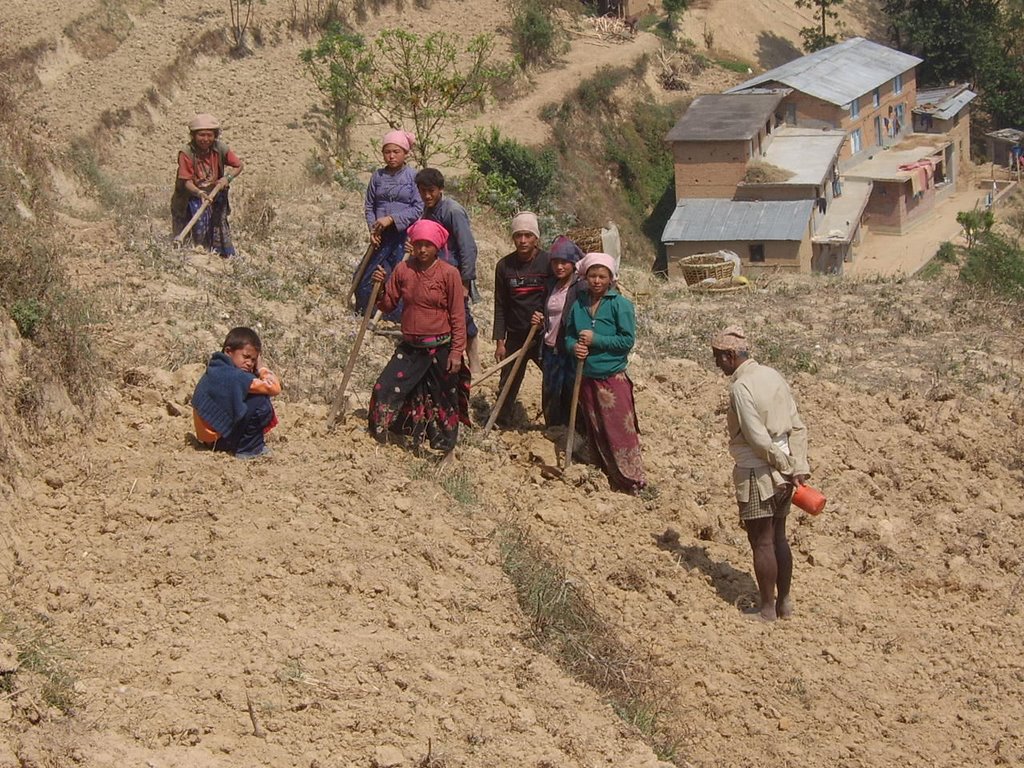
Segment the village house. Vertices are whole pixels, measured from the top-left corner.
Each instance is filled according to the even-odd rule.
[[[825,127],[844,131],[851,137],[843,155],[844,162],[855,162],[858,155],[896,142],[912,128],[910,113],[916,102],[916,67],[923,60],[860,37],[856,37],[802,57],[750,79],[726,92],[730,94],[759,91],[768,88],[786,88],[790,91],[780,104],[778,117],[786,124],[807,127]]]
[[[969,104],[975,96],[966,86],[922,91],[919,100],[915,68],[922,60],[861,38],[854,38],[773,69],[721,94],[696,98],[667,136],[673,153],[677,207],[661,235],[670,265],[692,254],[728,249],[739,254],[745,272],[769,268],[787,271],[839,273],[853,257],[865,226],[878,233],[902,234],[926,220],[937,202],[967,180],[958,170],[970,146]]]
[[[854,214],[835,202],[844,195],[836,166],[846,140],[846,132],[823,128],[804,128],[779,125],[775,118],[778,106],[790,92],[786,89],[737,94],[720,94],[697,97],[668,135],[674,155],[677,206],[662,235],[670,264],[687,255],[727,249],[738,253],[748,270],[769,267],[802,272],[828,268],[823,262],[843,258],[843,247],[856,239],[864,200]],[[813,238],[824,233],[832,233],[827,243],[816,244]]]
[[[946,151],[946,163],[948,179],[959,188],[965,188],[969,182],[967,174],[960,174],[960,164],[964,158],[970,158],[971,126],[969,105],[977,96],[966,83],[949,87],[918,90],[916,105],[912,111],[914,133],[944,135],[952,144]]]

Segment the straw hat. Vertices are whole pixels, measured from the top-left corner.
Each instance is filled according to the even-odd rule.
[[[201,130],[220,130],[220,123],[213,115],[206,113],[198,113],[189,124],[190,133]]]

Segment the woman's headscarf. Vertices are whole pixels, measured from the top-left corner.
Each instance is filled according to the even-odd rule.
[[[389,144],[393,144],[403,149],[407,152],[411,151],[411,147],[415,142],[415,135],[411,133],[401,130],[392,130],[384,135],[382,142],[382,146]]]
[[[603,253],[593,252],[585,255],[583,259],[577,264],[577,270],[581,277],[585,277],[589,269],[594,266],[602,266],[607,268],[613,279],[617,278],[614,258],[611,255]]]
[[[549,258],[563,260],[573,264],[578,263],[580,259],[584,258],[583,252],[575,242],[565,235],[560,235],[554,240],[549,249]]]
[[[419,219],[410,226],[407,230],[407,239],[411,242],[415,242],[419,240],[424,240],[430,242],[440,251],[444,249],[449,237],[449,233],[446,228],[436,222],[424,219]]]

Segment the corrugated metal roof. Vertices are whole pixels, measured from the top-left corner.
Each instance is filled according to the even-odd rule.
[[[1011,128],[1004,128],[984,134],[988,137],[1007,141],[1020,143],[1024,138],[1024,131]]]
[[[772,82],[776,82],[836,105],[843,106],[921,63],[921,59],[859,37],[855,37],[833,46],[815,52],[768,71],[725,92],[736,93]]]
[[[917,103],[913,110],[914,113],[928,115],[941,120],[947,120],[955,116],[968,104],[976,98],[977,94],[969,90],[966,84],[949,87],[924,90],[919,90],[917,94]]]
[[[726,141],[747,140],[753,137],[772,117],[776,108],[788,91],[781,90],[772,92],[751,94],[713,94],[700,96],[692,102],[665,138],[669,141]]]
[[[723,199],[685,199],[680,201],[662,233],[661,242],[788,241],[800,241],[807,235],[814,200],[748,202]]]

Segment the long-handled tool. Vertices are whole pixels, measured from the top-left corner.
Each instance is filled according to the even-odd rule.
[[[518,357],[504,386],[483,430],[482,437],[486,437],[489,432],[494,425],[509,393],[513,382],[526,359],[526,352],[530,347],[535,336],[540,327],[536,325],[531,325],[528,334],[521,350],[522,354]]]
[[[233,177],[229,175],[226,175],[219,180],[205,200],[202,203],[199,208],[179,234],[175,236],[173,243],[178,246],[182,244],[186,236],[190,233],[192,229],[203,214],[212,203],[221,190],[229,184]]]
[[[472,385],[475,386],[481,383],[485,380],[515,361],[521,356],[523,350],[521,349],[510,355],[509,355],[500,362],[473,378]]]
[[[572,460],[576,427],[576,423],[580,393],[585,363],[585,359],[578,359],[577,364],[573,388],[568,429],[566,439],[566,447],[564,469],[568,469],[572,464]]]
[[[356,292],[376,248],[371,241],[364,254],[354,273],[350,289],[345,301],[345,305],[349,303]]]
[[[377,297],[384,282],[374,281],[372,292],[359,329],[353,343],[343,375],[342,382],[333,400],[328,416],[327,426],[330,428],[340,421],[344,423],[347,411],[346,390],[372,314],[375,308]]]

